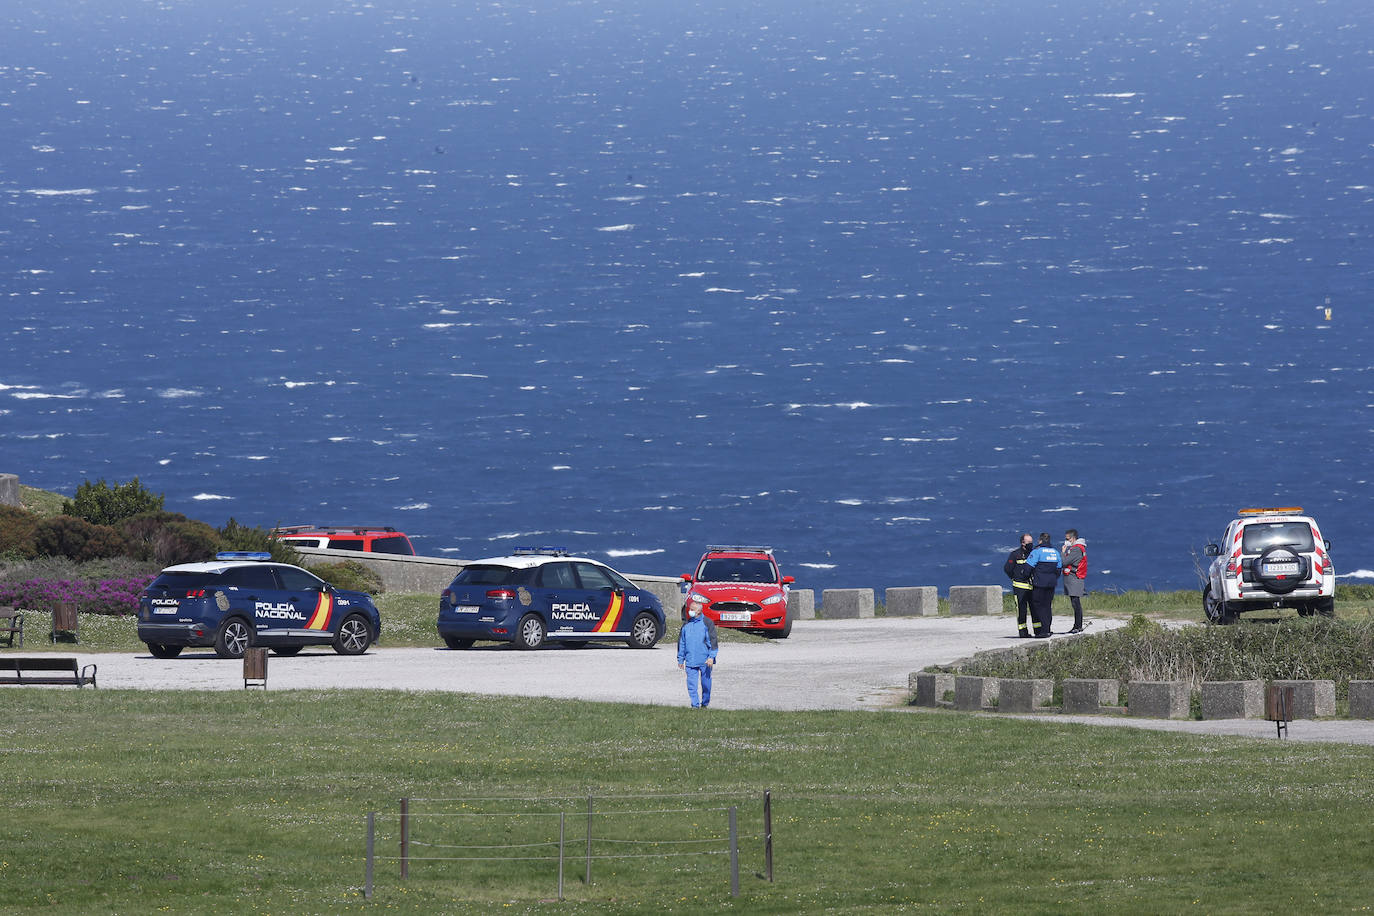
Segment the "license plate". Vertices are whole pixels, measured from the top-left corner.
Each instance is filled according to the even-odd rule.
[[[476,613],[481,609],[480,606],[468,605],[455,606],[455,613]]]
[[[1295,563],[1267,563],[1265,566],[1265,571],[1267,575],[1293,575],[1298,573],[1300,567]]]
[[[724,612],[719,615],[722,621],[735,622],[748,622],[751,618],[750,612]]]

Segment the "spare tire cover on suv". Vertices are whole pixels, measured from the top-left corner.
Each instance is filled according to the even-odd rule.
[[[1252,568],[1253,578],[1267,591],[1273,594],[1288,594],[1295,590],[1307,579],[1309,574],[1308,561],[1295,549],[1289,545],[1276,544],[1267,548],[1253,561]],[[1270,564],[1291,564],[1293,573],[1269,574],[1265,571]]]

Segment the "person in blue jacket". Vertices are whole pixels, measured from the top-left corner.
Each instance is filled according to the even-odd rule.
[[[718,642],[715,624],[703,615],[699,604],[692,602],[687,605],[688,620],[682,625],[679,636],[677,657],[679,669],[685,670],[689,700],[693,708],[705,708],[709,706],[711,693],[712,675],[718,652]],[[698,683],[700,687],[700,697],[698,697]]]
[[[1049,532],[1043,532],[1039,535],[1038,546],[1027,556],[1025,564],[1033,569],[1032,582],[1031,609],[1035,627],[1034,636],[1044,638],[1051,636],[1052,606],[1053,598],[1062,574],[1062,558],[1060,552],[1051,545]]]

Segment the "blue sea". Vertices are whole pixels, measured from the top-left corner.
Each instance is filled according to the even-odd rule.
[[[1374,577],[1369,475],[1374,396],[1370,294],[1374,279],[1374,7],[1365,0],[1163,0],[1159,2],[575,0],[299,0],[50,0],[1,13],[0,131],[6,152],[0,171],[0,470],[68,495],[84,480],[140,480],[175,510],[214,524],[386,523],[410,532],[422,553],[474,559],[529,545],[559,545],[644,575],[685,573],[708,543],[769,543],[803,588],[1004,583],[1000,565],[1021,531],[1083,534],[1093,589],[1195,588],[1202,550],[1241,506],[1302,505],[1319,518],[1340,574]]]

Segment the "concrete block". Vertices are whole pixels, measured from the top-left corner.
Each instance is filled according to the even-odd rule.
[[[1174,719],[1188,718],[1190,711],[1190,691],[1188,685],[1181,681],[1160,682],[1140,681],[1133,681],[1128,684],[1128,714],[1135,717]]]
[[[949,591],[950,611],[951,615],[988,615],[1001,614],[1003,610],[1002,589],[998,586],[952,586]]]
[[[1349,717],[1359,719],[1374,719],[1374,681],[1359,681],[1351,680],[1349,684]]]
[[[886,589],[884,600],[887,617],[903,616],[935,616],[938,612],[938,594],[935,586],[926,587],[895,587]]]
[[[873,589],[824,589],[822,593],[821,615],[826,619],[844,619],[873,618],[875,614],[875,602]]]
[[[0,505],[17,506],[21,505],[19,482],[17,475],[5,473],[0,475]]]
[[[814,591],[809,589],[791,589],[788,593],[788,613],[792,620],[809,619],[815,619],[816,615],[814,597]]]
[[[1203,682],[1201,686],[1201,710],[1203,719],[1261,718],[1264,713],[1264,683],[1258,679],[1245,681]]]
[[[998,710],[1002,712],[1027,713],[1042,711],[1044,706],[1052,699],[1054,683],[1053,679],[1012,679],[1002,678],[998,687]]]
[[[1294,687],[1294,707],[1288,711],[1292,719],[1309,719],[1321,717],[1331,717],[1335,715],[1335,695],[1334,682],[1330,680],[1274,680],[1271,685],[1278,687]]]
[[[913,672],[909,677],[909,685],[915,693],[915,705],[926,707],[936,707],[943,700],[946,693],[955,689],[955,675],[947,673]]]
[[[1118,679],[1065,679],[1063,683],[1063,712],[1077,714],[1099,714],[1103,706],[1115,707],[1118,703],[1120,686]]]
[[[993,702],[998,696],[998,679],[991,677],[965,676],[955,676],[955,707],[961,710],[974,711],[990,708]]]

